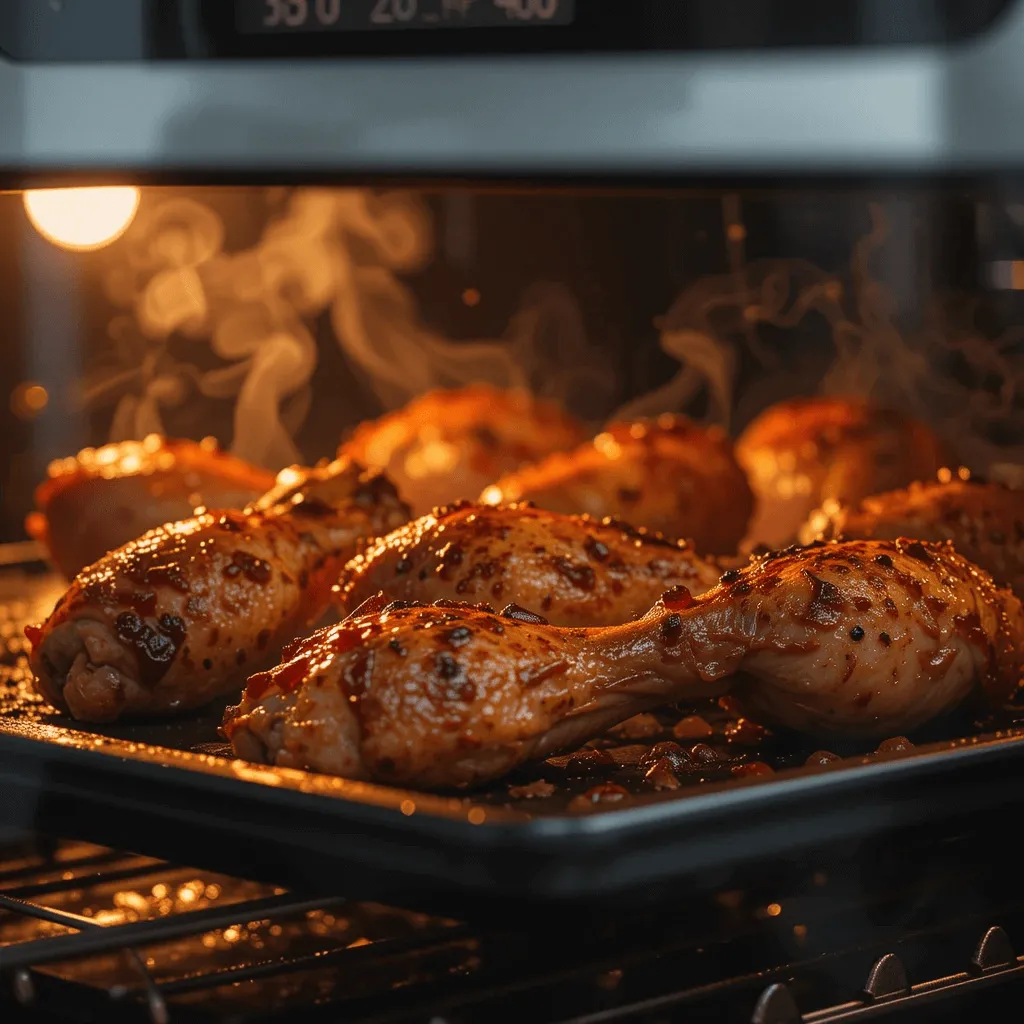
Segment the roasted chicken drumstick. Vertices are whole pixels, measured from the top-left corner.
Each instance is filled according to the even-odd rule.
[[[907,488],[876,495],[850,506],[831,501],[812,513],[800,534],[804,544],[817,539],[893,539],[904,535],[930,541],[950,540],[958,552],[991,574],[998,585],[1011,587],[1018,597],[1024,598],[1024,492],[998,484],[951,477],[944,480],[912,484]]]
[[[44,624],[25,629],[33,648],[31,664],[41,696],[83,721],[109,722],[122,717],[171,714],[201,706],[220,694],[239,690],[250,671],[278,660],[282,645],[319,620],[331,600],[331,586],[360,543],[407,520],[408,511],[385,476],[344,460],[306,470],[284,470],[275,488],[245,511],[211,511],[159,528],[109,554],[79,575]]]
[[[653,705],[722,692],[742,671],[749,702],[776,721],[804,730],[875,735],[899,733],[957,706],[976,686],[997,701],[1017,687],[1024,655],[1024,612],[1018,599],[945,545],[899,540],[823,544],[764,558],[725,575],[721,584],[696,599],[681,588],[668,592],[640,621],[590,629],[556,627],[514,606],[498,614],[489,608],[446,602],[426,607],[372,598],[346,620],[286,649],[282,665],[251,677],[241,703],[226,714],[225,729],[238,756],[252,760],[420,787],[463,786],[494,779],[527,760],[574,748],[610,726]]]
[[[481,384],[462,388],[430,391],[398,410],[358,426],[338,452],[363,464],[384,469],[418,516],[453,501],[475,498],[488,483],[523,464],[578,444],[586,438],[584,427],[554,404],[519,390],[504,390]]]
[[[747,479],[736,461],[730,440],[719,428],[703,428],[681,416],[661,416],[656,421],[614,424],[592,441],[570,452],[553,454],[542,461],[505,476],[483,492],[482,501],[491,504],[530,500],[539,507],[568,514],[585,513],[599,519],[610,516],[674,537],[690,539],[699,553],[732,554],[746,531],[754,501]]]
[[[26,521],[27,532],[46,546],[55,565],[69,579],[110,551],[140,536],[149,529],[189,517],[198,505],[213,508],[241,508],[273,487],[275,475],[219,450],[213,439],[200,442],[166,439],[154,434],[140,442],[132,441],[81,450],[79,455],[51,463],[47,479],[35,491],[36,510]]]
[[[697,554],[687,542],[670,540],[611,520],[599,522],[584,516],[567,516],[519,504],[496,507],[463,503],[410,522],[367,548],[345,567],[339,589],[344,607],[351,610],[381,590],[393,598],[427,603],[443,599],[517,604],[539,610],[552,624],[588,626],[622,623],[643,614],[664,590],[683,584],[693,593],[702,593],[717,583],[722,568]]]
[[[768,408],[749,424],[737,441],[736,453],[749,477],[758,501],[748,540],[775,549],[793,542],[810,512],[827,499],[852,503],[869,495],[905,486],[915,480],[932,479],[947,462],[941,442],[927,426],[857,398],[808,398],[782,402]]]

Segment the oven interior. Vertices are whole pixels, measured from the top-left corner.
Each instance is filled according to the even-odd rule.
[[[905,411],[931,426],[973,476],[1016,482],[1024,453],[1021,318],[1024,203],[1013,188],[992,182],[941,185],[907,181],[876,186],[567,189],[512,187],[147,186],[118,197],[72,196],[68,207],[32,205],[33,193],[0,192],[0,305],[8,346],[0,368],[0,527],[5,567],[0,584],[0,736],[87,750],[90,741],[131,770],[129,746],[228,763],[218,707],[172,722],[69,729],[30,689],[23,630],[64,587],[24,529],[49,463],[86,447],[156,435],[216,439],[224,449],[272,471],[330,456],[351,429],[437,388],[521,387],[559,404],[596,434],[609,422],[679,412],[737,435],[768,405],[799,396],[856,396]],[[26,1012],[63,1014],[95,1005],[136,1019],[264,1019],[293,1009],[377,1020],[517,1019],[542,997],[561,1020],[665,1019],[846,1020],[902,1005],[909,1011],[1016,976],[1022,911],[1008,896],[1002,789],[993,788],[984,822],[967,815],[922,827],[809,848],[778,863],[736,867],[693,892],[685,921],[626,916],[592,929],[578,906],[544,925],[512,920],[508,934],[460,906],[460,920],[342,899],[327,878],[287,871],[287,892],[236,857],[195,857],[226,872],[181,868],[158,857],[161,840],[115,850],[82,821],[12,839],[0,869],[0,962]],[[1021,715],[1013,702],[995,711],[969,708],[909,736],[822,746],[764,726],[731,697],[641,714],[579,750],[528,767],[482,792],[452,798],[441,814],[577,821],[787,779],[992,747],[992,772],[1013,773]],[[29,829],[45,799],[27,796],[11,822]],[[655,784],[650,769],[668,756],[674,769]],[[941,806],[941,781],[918,797]],[[44,931],[65,944],[28,948]],[[922,858],[929,863],[926,881],[909,882]],[[25,793],[55,777],[43,770]]]

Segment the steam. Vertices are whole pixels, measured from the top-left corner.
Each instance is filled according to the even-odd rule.
[[[611,374],[587,338],[574,296],[561,285],[539,283],[530,288],[502,338],[458,341],[444,337],[421,323],[413,293],[400,277],[422,268],[433,258],[433,229],[427,209],[413,195],[356,190],[297,189],[281,215],[270,222],[256,246],[242,252],[226,253],[224,222],[211,208],[191,198],[169,198],[142,211],[126,240],[124,261],[110,271],[106,284],[109,298],[126,312],[110,325],[118,361],[88,383],[85,404],[115,401],[110,440],[134,439],[152,432],[165,433],[166,413],[196,399],[234,400],[233,453],[274,469],[302,459],[293,439],[309,411],[318,352],[311,325],[325,312],[337,344],[386,411],[430,389],[486,382],[501,387],[525,387],[562,402],[581,395],[600,402],[612,384]],[[194,360],[180,358],[183,338],[197,345]],[[339,441],[343,421],[328,443],[328,451]]]
[[[1024,482],[1024,328],[1012,328],[996,339],[987,338],[971,321],[972,308],[961,299],[949,296],[934,304],[922,328],[902,331],[896,324],[897,306],[890,291],[872,275],[870,264],[889,238],[883,207],[870,204],[871,229],[854,247],[848,272],[849,284],[808,262],[795,259],[753,260],[730,273],[697,279],[658,321],[661,348],[681,365],[679,371],[663,385],[618,409],[613,417],[625,419],[683,410],[701,394],[706,395],[706,420],[729,428],[742,412],[754,413],[771,402],[815,390],[824,395],[860,397],[903,411],[932,425],[972,471]],[[801,378],[762,337],[765,327],[793,335],[815,330],[814,317],[824,318],[835,351],[830,365],[816,385]],[[740,391],[737,370],[744,356],[758,367],[755,384]]]
[[[110,324],[111,360],[87,381],[85,406],[114,405],[109,437],[119,441],[162,432],[175,409],[203,417],[205,404],[233,409],[233,452],[274,469],[303,459],[294,440],[309,413],[320,344],[338,343],[350,366],[386,412],[433,388],[487,382],[500,387],[526,387],[601,422],[611,410],[615,380],[606,357],[590,343],[575,296],[562,284],[538,282],[529,288],[501,337],[455,341],[423,323],[406,278],[434,259],[435,236],[428,209],[414,194],[353,189],[301,189],[266,193],[277,209],[255,246],[227,252],[223,220],[194,197],[145,202],[106,278],[107,293],[120,312]],[[1024,331],[1015,329],[992,341],[973,326],[968,305],[946,300],[915,330],[897,327],[897,304],[870,267],[889,240],[884,210],[871,206],[871,229],[854,247],[848,269],[836,275],[800,259],[745,260],[741,204],[727,196],[722,217],[732,266],[728,273],[696,279],[655,322],[662,349],[679,367],[664,383],[612,411],[610,419],[631,419],[703,407],[703,420],[733,428],[774,400],[811,392],[864,397],[907,411],[939,429],[974,472],[1007,473],[1007,465],[1024,464]],[[795,368],[772,342],[773,334],[788,340],[822,336],[824,328],[833,348],[815,367]],[[323,440],[321,455],[331,452],[348,420],[339,401],[337,433]]]

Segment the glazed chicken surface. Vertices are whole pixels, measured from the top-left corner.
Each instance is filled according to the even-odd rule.
[[[50,703],[83,721],[109,722],[126,717],[172,714],[201,706],[221,694],[239,691],[252,670],[275,663],[284,644],[322,618],[340,569],[362,542],[407,521],[409,512],[386,477],[343,459],[311,469],[282,471],[276,487],[244,511],[215,510],[160,527],[103,557],[76,577],[45,623],[25,630],[33,649],[31,661],[38,692]]]
[[[198,506],[218,508],[241,508],[273,487],[275,475],[219,450],[214,439],[197,442],[150,436],[142,441],[132,441],[81,450],[77,456],[54,461],[48,468],[48,478],[35,491],[36,510],[25,523],[29,534],[45,545],[55,566],[69,579],[104,555],[155,527],[189,517]]]
[[[345,567],[339,587],[343,607],[351,610],[381,591],[396,599],[428,603],[443,599],[472,602],[513,603],[541,612],[552,624],[593,626],[624,622],[643,614],[664,590],[682,584],[694,593],[702,593],[717,583],[722,568],[697,554],[687,542],[672,540],[610,520],[598,521],[582,516],[568,516],[524,505],[492,506],[464,503],[414,520],[371,545]]]
[[[525,761],[572,749],[612,725],[654,705],[718,693],[740,678],[746,699],[773,720],[803,730],[882,736],[910,729],[957,705],[976,688],[996,702],[1007,697],[1020,678],[1024,645],[1024,612],[1018,599],[945,545],[899,540],[835,542],[768,556],[726,574],[719,585],[696,599],[681,588],[666,593],[643,618],[624,625],[589,628],[556,627],[514,605],[497,614],[492,608],[447,602],[425,607],[374,597],[347,619],[287,648],[282,665],[251,677],[239,706],[228,710],[224,727],[237,755],[250,760],[424,788],[462,787],[496,778]]]
[[[906,486],[913,481],[933,479],[948,460],[940,441],[928,426],[856,398],[804,398],[774,404],[754,419],[739,437],[736,448],[738,459],[746,470],[757,499],[757,507],[747,540],[748,547],[762,544],[775,550],[793,542],[811,511],[827,500],[851,503],[877,493]]]
[[[746,477],[736,460],[730,439],[718,428],[703,428],[682,416],[663,416],[654,421],[612,425],[592,441],[570,452],[553,454],[542,461],[505,476],[483,492],[482,500],[489,504],[528,501],[548,510],[569,514],[588,514],[597,519],[612,516],[672,537],[690,539],[697,551],[707,554],[732,554],[745,534],[753,507],[753,496]]]
[[[475,498],[484,487],[503,474],[555,451],[571,448],[586,438],[584,427],[550,401],[540,400],[521,390],[502,390],[484,384],[426,393],[397,411],[359,425],[338,452],[366,465],[384,469],[418,516],[458,500]]]
[[[831,501],[812,513],[800,534],[804,543],[820,538],[830,539],[842,536],[846,538],[885,539],[907,536],[933,541],[950,540],[958,552],[987,571],[999,585],[1011,587],[1018,597],[1024,597],[1024,492],[994,483],[984,483],[943,474],[948,479],[912,484],[907,488],[872,496],[854,505],[846,506]]]

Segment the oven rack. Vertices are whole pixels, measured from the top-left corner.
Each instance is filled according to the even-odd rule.
[[[563,920],[557,927],[558,938],[530,951],[531,941],[512,942],[463,923],[436,921],[411,936],[322,948],[309,953],[271,958],[230,969],[209,969],[166,982],[154,979],[142,951],[156,943],[234,927],[249,919],[283,920],[330,908],[340,913],[355,905],[342,898],[312,898],[279,890],[250,900],[107,927],[81,915],[46,907],[43,902],[73,890],[158,879],[175,869],[169,862],[106,850],[59,862],[56,878],[44,871],[0,872],[0,911],[64,926],[72,932],[52,938],[35,938],[0,947],[0,1007],[11,998],[31,1014],[92,999],[104,1019],[154,1024],[211,1019],[196,1011],[195,999],[182,1009],[175,1000],[268,978],[283,978],[313,969],[346,978],[390,964],[436,962],[442,965],[439,977],[425,984],[391,987],[344,1003],[347,1021],[415,1021],[454,1024],[466,1020],[515,1020],[525,998],[558,1011],[546,1019],[568,1024],[607,1024],[628,1020],[671,1020],[676,1012],[715,1013],[712,1018],[762,1024],[837,1024],[917,1011],[938,1012],[951,1003],[974,998],[984,990],[1007,989],[1024,979],[1024,957],[1018,956],[1004,927],[968,922],[902,937],[893,945],[950,942],[960,946],[972,932],[980,937],[958,971],[913,981],[901,953],[861,944],[809,960],[697,979],[683,966],[688,952],[682,948],[639,948],[635,937],[593,949],[570,942],[571,926]],[[119,954],[132,966],[137,983],[95,990],[39,970],[49,965],[102,955]],[[853,985],[843,998],[801,1013],[807,989],[806,976],[826,966],[830,974],[850,976],[867,956],[873,958],[859,990]],[[658,960],[662,974],[677,976],[663,992],[645,996],[622,992],[621,979]],[[476,950],[466,963],[488,958],[505,961],[498,969],[476,970],[459,960],[466,950]],[[1023,904],[1004,911],[1016,929],[1024,924]],[[307,1008],[312,1020],[329,1008]]]

